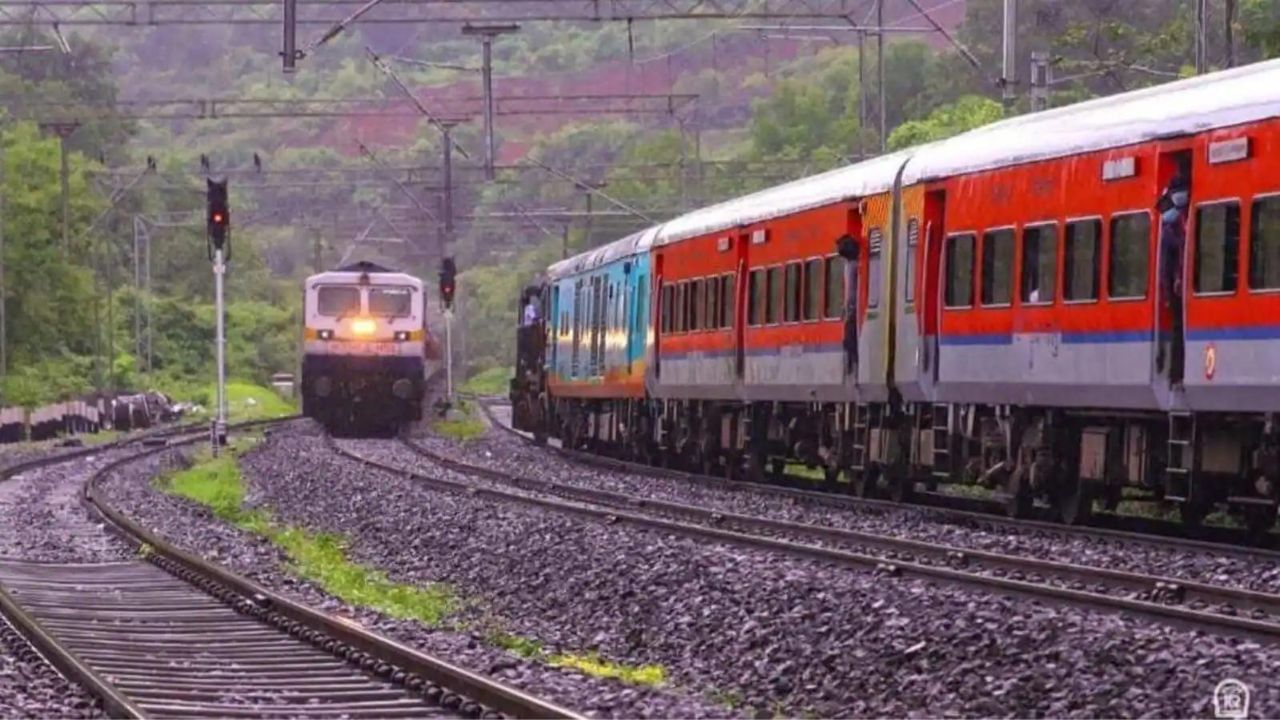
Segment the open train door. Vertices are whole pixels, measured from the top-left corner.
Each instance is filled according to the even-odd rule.
[[[738,381],[744,380],[745,370],[745,331],[748,321],[749,263],[750,235],[745,233],[737,236],[734,308],[735,376]]]
[[[1157,371],[1171,386],[1183,382],[1186,357],[1185,317],[1186,313],[1186,275],[1190,254],[1190,218],[1184,218],[1184,235],[1181,258],[1167,258],[1161,237],[1162,225],[1158,209],[1154,223],[1156,269],[1155,316],[1157,330]],[[1192,175],[1192,148],[1190,139],[1181,139],[1164,144],[1160,151],[1157,170],[1157,196],[1162,193],[1176,174],[1181,171],[1189,183],[1190,197],[1195,196],[1194,179]],[[1170,267],[1180,268],[1177,278],[1181,291],[1170,293],[1169,289],[1173,282],[1164,275],[1171,272]],[[1186,214],[1193,204],[1189,198]]]
[[[945,190],[930,190],[925,196],[923,245],[924,259],[924,276],[921,286],[920,298],[921,310],[917,321],[921,337],[921,383],[932,388],[939,380],[940,352],[941,294],[943,290],[942,278],[944,271],[944,231],[946,197]]]

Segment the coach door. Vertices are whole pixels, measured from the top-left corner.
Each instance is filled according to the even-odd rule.
[[[662,254],[658,254],[655,258],[653,267],[654,289],[652,296],[654,310],[651,314],[654,340],[652,363],[654,378],[660,380],[661,372],[661,349],[663,333],[667,327],[667,321],[670,311],[670,301],[664,282],[664,258]]]
[[[1184,220],[1185,235],[1182,245],[1182,257],[1176,265],[1165,266],[1174,260],[1164,257],[1161,239],[1161,219],[1158,210],[1153,217],[1154,248],[1155,301],[1154,316],[1157,329],[1156,338],[1157,369],[1173,384],[1181,383],[1184,376],[1186,350],[1185,345],[1186,282],[1191,246],[1189,217]],[[1195,189],[1192,171],[1192,150],[1188,147],[1191,140],[1180,140],[1175,146],[1166,145],[1159,155],[1157,196],[1163,192],[1180,168],[1189,182],[1190,191],[1187,212],[1194,206]],[[1171,267],[1179,267],[1182,271],[1178,279],[1183,281],[1180,293],[1170,293],[1166,288],[1173,283],[1163,276]]]
[[[924,277],[921,286],[919,329],[920,333],[921,381],[936,384],[939,377],[941,304],[944,246],[945,191],[939,190],[927,193],[925,202],[923,242],[924,246]]]
[[[745,374],[745,331],[748,321],[748,305],[747,301],[749,277],[748,267],[750,240],[750,234],[742,234],[737,236],[734,311],[735,377],[741,381]]]

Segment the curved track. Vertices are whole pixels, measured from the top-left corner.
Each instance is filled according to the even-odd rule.
[[[336,452],[373,467],[411,477],[434,488],[532,505],[612,524],[626,524],[698,538],[875,570],[890,575],[906,574],[1109,610],[1137,613],[1158,620],[1220,632],[1229,632],[1280,640],[1280,596],[1167,578],[924,543],[912,540],[729,513],[515,475],[442,457],[404,439],[405,446],[437,466],[478,479],[474,482],[449,479],[405,466],[374,460],[334,443]]]
[[[99,469],[84,487],[85,499],[113,529],[139,548],[140,560],[76,565],[0,560],[0,611],[53,664],[100,699],[113,716],[230,717],[578,717],[570,711],[366,631],[362,627],[303,606],[166,543],[106,504],[94,485],[113,470],[178,445],[195,443],[207,437],[202,433],[132,453]],[[99,452],[102,448],[30,461],[6,476]]]

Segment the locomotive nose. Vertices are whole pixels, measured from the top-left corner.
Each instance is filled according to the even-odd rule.
[[[404,400],[408,400],[412,393],[413,386],[411,381],[407,379],[402,378],[395,381],[392,386],[392,393],[399,399]]]
[[[326,376],[321,376],[315,381],[314,392],[317,397],[328,397],[332,391],[332,380]]]

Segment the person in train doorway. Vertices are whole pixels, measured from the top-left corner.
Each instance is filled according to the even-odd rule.
[[[844,270],[844,282],[845,294],[843,347],[845,355],[845,374],[852,374],[857,364],[858,358],[857,318],[858,298],[858,271],[859,249],[856,239],[847,234],[837,239],[835,244],[837,252],[845,261]]]
[[[1175,336],[1179,331],[1181,325],[1183,260],[1186,241],[1186,226],[1189,203],[1190,182],[1185,167],[1179,166],[1170,182],[1157,201],[1156,208],[1160,215],[1159,253],[1161,258],[1160,277],[1160,296],[1173,315]],[[1161,340],[1156,364],[1163,369],[1166,353],[1166,342]]]
[[[522,326],[529,327],[536,325],[539,319],[539,313],[535,294],[528,292],[523,309]]]

